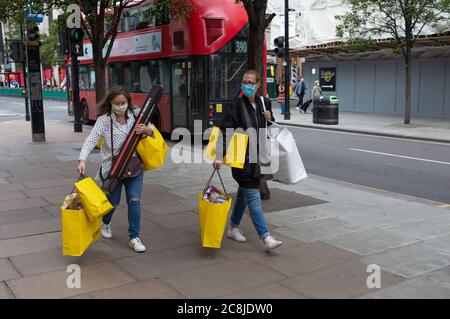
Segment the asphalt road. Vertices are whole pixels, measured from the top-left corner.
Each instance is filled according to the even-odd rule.
[[[441,144],[371,136],[293,127],[289,127],[297,142],[305,167],[309,173],[333,179],[384,190],[442,202],[450,203],[450,144]]]
[[[289,127],[295,138],[308,173],[365,186],[372,187],[387,191],[410,195],[421,198],[450,203],[450,144],[441,144],[371,136],[293,127]],[[24,99],[0,97],[0,121],[16,120],[25,118]],[[67,106],[66,102],[50,101],[44,101],[44,119],[73,123],[73,118],[67,115]]]
[[[0,121],[8,121],[21,119],[25,119],[25,113],[26,115],[25,107],[24,98],[17,98],[0,96]],[[56,101],[44,100],[44,119],[56,120],[58,121],[73,122],[73,117],[69,117],[67,114],[67,102],[63,101]]]

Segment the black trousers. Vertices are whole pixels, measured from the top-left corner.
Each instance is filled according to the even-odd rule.
[[[301,107],[303,104],[304,95],[302,94],[298,95],[297,95],[299,99],[297,106],[297,107]]]

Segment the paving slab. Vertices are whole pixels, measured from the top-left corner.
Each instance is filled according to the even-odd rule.
[[[54,187],[52,187],[33,189],[23,190],[22,192],[29,197],[39,197],[43,196],[60,195],[64,200],[64,195],[67,195],[70,191],[64,187],[58,186]]]
[[[2,201],[11,200],[17,200],[27,198],[22,192],[18,191],[13,191],[9,192],[1,192],[0,195],[0,205]]]
[[[218,298],[222,296],[236,293],[243,290],[257,287],[263,284],[282,280],[286,277],[254,261],[242,260],[237,261],[231,261],[203,268],[196,268],[183,272],[161,277],[160,280],[167,284],[188,298]]]
[[[133,283],[119,287],[113,288],[73,297],[71,299],[180,299],[184,297],[175,290],[157,279],[143,281]]]
[[[62,256],[62,248],[55,249],[51,249],[19,256],[10,257],[12,264],[26,277],[62,270],[66,269],[68,265],[72,264],[85,265],[112,260],[118,259],[125,256],[118,251],[113,249],[100,240],[95,243],[80,257],[66,256]]]
[[[177,228],[195,225],[199,225],[199,215],[193,212],[185,212],[181,213],[176,213],[168,215],[150,216],[145,217],[162,226],[168,228]]]
[[[38,181],[31,181],[27,182],[27,181],[22,182],[22,184],[26,187],[24,188],[32,189],[37,188],[50,187],[59,186],[67,188],[69,193],[74,182],[75,182],[74,178],[59,178],[57,179],[49,179]]]
[[[441,270],[426,274],[412,279],[380,291],[366,295],[364,298],[373,299],[450,299],[450,270],[448,267]]]
[[[316,272],[289,278],[280,283],[299,293],[311,298],[333,299],[338,298],[354,298],[363,296],[374,290],[367,287],[367,278],[372,273],[367,273],[367,266],[356,260],[352,260],[346,263],[342,263]],[[381,289],[400,283],[402,278],[385,272],[381,272]]]
[[[161,251],[149,254],[140,254],[118,260],[114,262],[128,273],[139,280],[144,280],[151,279],[186,271],[195,268],[208,268],[216,264],[225,262],[228,260],[217,253],[217,251],[209,249],[203,249],[199,244],[183,246],[168,250]]]
[[[45,299],[66,298],[91,292],[125,285],[136,281],[116,265],[110,262],[104,262],[81,267],[81,288],[68,288],[67,283],[68,277],[72,274],[65,271],[53,272],[31,277],[29,277],[8,281],[9,286],[16,298],[37,299]]]
[[[384,228],[387,230],[394,232],[406,234],[413,237],[424,240],[432,238],[450,233],[450,223],[440,223],[436,221],[430,220],[423,220]]]
[[[33,208],[38,208],[43,206],[47,206],[49,203],[40,198],[27,198],[29,199],[11,200],[2,201],[0,207],[0,212],[5,211],[16,210],[20,209]]]
[[[20,278],[21,274],[17,271],[8,259],[4,258],[3,258],[1,259],[0,260],[0,282],[12,279]]]
[[[314,242],[322,240],[328,238],[353,232],[358,231],[362,229],[361,227],[357,227],[343,222],[337,219],[332,218],[328,218],[319,220],[307,222],[297,225],[278,228],[274,230],[275,232],[292,238],[301,240],[305,242]]]
[[[8,287],[6,285],[4,282],[0,282],[0,299],[14,299],[15,297]]]
[[[357,257],[357,256],[344,250],[339,249],[323,243],[314,243],[295,246],[284,249],[279,248],[271,253],[259,254],[251,254],[247,257],[289,277],[316,271],[330,266],[348,261]]]
[[[351,225],[368,228],[377,227],[384,227],[407,223],[417,221],[417,219],[409,217],[401,216],[397,214],[391,214],[388,208],[387,210],[367,213],[367,212],[356,214],[342,214],[335,217]]]
[[[0,212],[0,225],[7,224],[16,223],[34,220],[45,219],[49,220],[52,216],[43,209],[41,208],[31,208],[27,209],[21,209],[17,210],[5,211]]]
[[[327,216],[318,212],[314,210],[314,207],[304,207],[300,208],[296,208],[274,212],[265,216],[267,222],[277,227],[282,227],[295,225],[316,220],[321,219],[327,218]]]
[[[164,215],[183,212],[190,211],[192,210],[192,206],[189,206],[178,201],[172,201],[170,202],[163,202],[146,205],[142,205],[142,209],[156,215]]]
[[[24,189],[24,185],[23,185],[19,183],[14,183],[12,184],[8,182],[8,184],[1,184],[0,187],[0,191],[1,193],[5,192],[14,191],[20,191]]]
[[[287,287],[283,286],[278,283],[270,283],[268,284],[264,284],[260,286],[253,288],[243,290],[236,293],[231,294],[223,296],[220,298],[229,299],[306,299],[307,297],[296,292],[295,292]]]
[[[0,225],[0,240],[14,238],[22,237],[41,234],[53,232],[61,231],[61,220],[53,218],[51,219],[41,219],[17,223],[13,223]]]
[[[380,266],[382,270],[388,271],[406,278],[411,278],[430,272],[446,267],[450,265],[450,254],[443,252],[439,252],[432,248],[427,246],[423,243],[419,243],[401,247],[362,258],[362,261],[367,264],[376,264]]]
[[[53,248],[57,248],[61,247],[61,235],[60,231],[55,233],[51,233],[18,238],[2,240],[0,240],[0,258],[16,256],[32,253]]]
[[[400,232],[393,231],[389,229],[374,228],[351,233],[327,239],[324,239],[324,242],[334,246],[354,253],[363,256],[371,255],[377,253],[399,247],[419,242],[421,240],[416,237]]]

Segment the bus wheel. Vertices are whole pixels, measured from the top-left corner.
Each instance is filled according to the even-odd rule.
[[[86,124],[91,124],[91,121],[89,119],[89,111],[88,106],[85,100],[84,99],[81,103],[82,119],[82,123],[88,125]]]

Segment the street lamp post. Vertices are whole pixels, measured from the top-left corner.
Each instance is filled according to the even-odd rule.
[[[290,68],[289,45],[289,1],[285,0],[285,64],[284,62],[285,70],[285,109],[284,120],[290,120]]]

